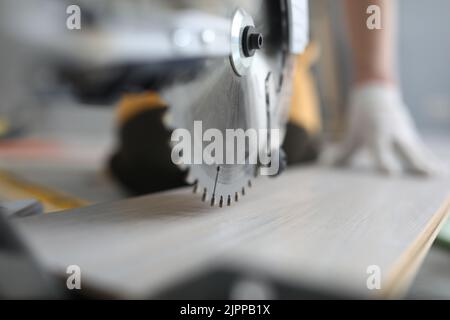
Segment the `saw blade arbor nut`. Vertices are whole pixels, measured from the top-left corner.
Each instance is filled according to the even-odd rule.
[[[256,50],[259,50],[263,48],[264,40],[263,36],[261,33],[257,32],[255,28],[251,26],[247,26],[244,30],[243,32],[242,41],[242,49],[245,57],[251,57],[255,55]]]

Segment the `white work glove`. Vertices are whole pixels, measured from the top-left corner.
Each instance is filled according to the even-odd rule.
[[[364,147],[368,149],[373,156],[377,169],[386,174],[397,174],[403,170],[424,175],[431,175],[444,172],[443,167],[425,146],[418,134],[416,127],[398,89],[392,86],[377,84],[369,84],[355,88],[350,96],[350,103],[348,128],[344,141],[340,147],[334,162],[338,165],[347,165],[355,153]]]

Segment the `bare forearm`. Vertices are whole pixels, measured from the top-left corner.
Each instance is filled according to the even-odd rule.
[[[345,0],[345,6],[347,14],[347,22],[350,41],[352,49],[354,74],[354,79],[356,84],[361,84],[374,81],[390,83],[397,83],[396,60],[396,34],[397,30],[396,21],[396,0]],[[381,29],[370,30],[367,25],[367,20],[369,16],[366,9],[371,5],[378,5],[381,9]]]

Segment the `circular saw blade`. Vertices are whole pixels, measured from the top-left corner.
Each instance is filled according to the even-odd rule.
[[[203,133],[209,129],[219,129],[225,138],[227,130],[246,129],[283,129],[286,118],[288,103],[287,94],[289,71],[287,64],[289,59],[285,44],[287,37],[283,29],[285,25],[282,1],[251,0],[253,1],[228,1],[226,9],[223,4],[216,6],[208,2],[208,9],[217,8],[216,13],[230,18],[230,37],[232,20],[237,10],[242,10],[252,17],[256,30],[264,36],[264,47],[254,55],[245,75],[237,75],[230,58],[205,60],[200,75],[166,91],[163,95],[169,104],[168,122],[171,129],[182,128],[189,130],[194,143],[200,143],[204,148],[207,144],[194,131],[194,122],[201,121]],[[258,165],[248,161],[250,156],[246,149],[246,164],[217,164],[213,165],[201,164],[188,164],[188,182],[195,185],[195,190],[202,194],[202,199],[214,205],[224,206],[239,200],[240,196],[244,195],[258,171]],[[267,136],[258,136],[262,141],[258,141],[258,145],[267,145]]]

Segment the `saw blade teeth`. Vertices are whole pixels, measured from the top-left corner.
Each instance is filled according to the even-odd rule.
[[[195,180],[193,189],[193,193],[196,194],[198,193],[199,188],[198,184],[198,180]]]
[[[208,186],[202,183],[201,179],[195,179],[192,185],[193,189],[192,190],[194,194],[201,194],[201,201],[212,207],[216,207],[221,208],[228,206],[229,207],[234,203],[236,203],[240,201],[242,197],[248,196],[248,186],[252,186],[252,180],[244,180],[248,182],[243,182],[239,188],[237,185],[237,191],[227,191],[222,193],[219,187],[217,191],[214,185]],[[196,174],[191,174],[194,176]]]
[[[212,196],[210,203],[211,207],[217,206],[216,205],[216,197],[214,196]]]

